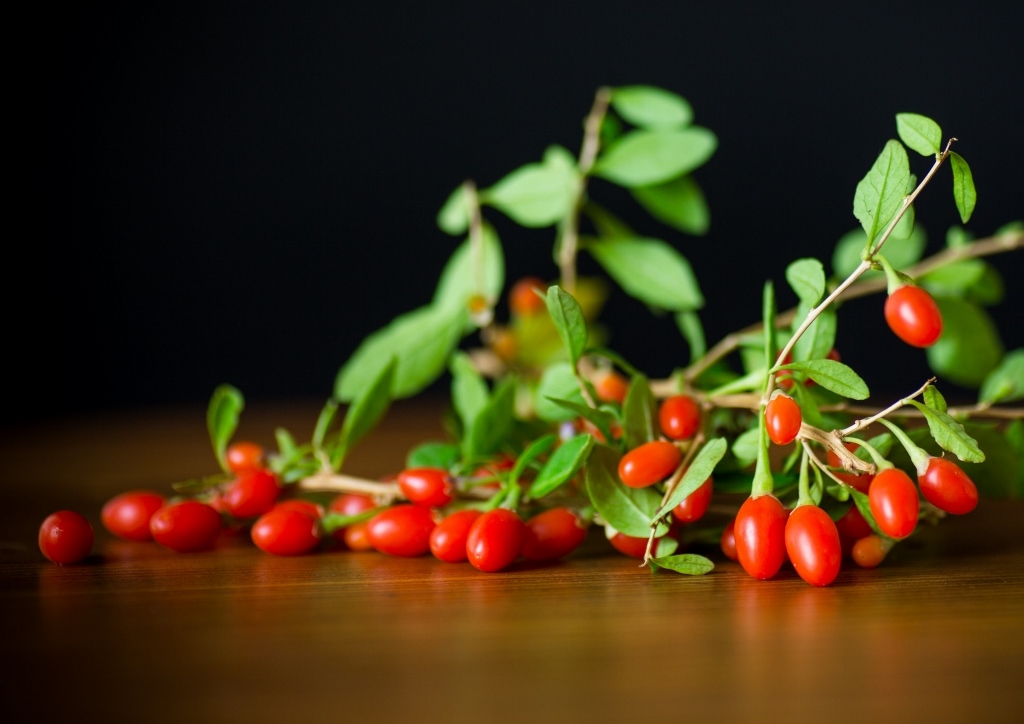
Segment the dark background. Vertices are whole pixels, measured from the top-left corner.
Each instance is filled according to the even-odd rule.
[[[13,197],[7,270],[8,380],[2,423],[71,413],[205,400],[216,384],[230,380],[252,399],[329,395],[336,371],[362,338],[398,314],[428,301],[442,265],[458,242],[437,230],[433,218],[449,192],[467,176],[486,186],[556,142],[578,151],[582,119],[599,84],[650,83],[680,92],[721,141],[716,157],[697,173],[712,210],[712,231],[703,240],[685,237],[646,217],[624,191],[595,181],[591,193],[647,233],[673,242],[692,262],[709,302],[703,315],[710,340],[758,319],[762,283],[800,255],[829,259],[836,239],[857,225],[851,211],[854,188],[895,128],[893,114],[911,110],[935,117],[973,167],[980,201],[969,227],[980,237],[1024,213],[1020,150],[1024,120],[1020,12],[972,2],[951,16],[934,5],[858,5],[845,10],[722,3],[385,3],[349,7],[338,3],[40,6],[34,17],[9,29],[31,48],[16,63],[14,116],[26,126],[29,166]],[[883,325],[880,296],[845,307],[838,347],[877,392],[910,390],[927,375],[923,353],[903,347]],[[616,292],[606,316],[616,347],[657,376],[685,361],[685,348],[670,318],[654,319],[643,306]],[[552,279],[551,230],[523,230],[490,211],[505,244],[509,280],[532,272]],[[933,252],[941,247],[945,229],[958,221],[945,168],[917,206]],[[1008,348],[1021,345],[1022,253],[995,260],[1011,283],[995,315]],[[929,162],[912,153],[912,170],[923,175]]]

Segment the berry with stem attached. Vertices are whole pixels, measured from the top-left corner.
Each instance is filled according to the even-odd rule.
[[[946,458],[932,457],[924,474],[918,476],[918,483],[923,497],[929,502],[945,512],[957,515],[969,513],[975,508],[978,502],[978,492],[974,483],[960,467]]]
[[[664,435],[673,440],[688,440],[698,431],[700,424],[700,409],[697,403],[690,397],[686,395],[678,395],[667,398],[661,405],[659,411],[659,424]]]
[[[664,441],[652,441],[636,447],[621,458],[618,468],[619,477],[625,485],[634,488],[643,488],[664,480],[674,471],[681,461],[681,452],[674,444]]]
[[[785,527],[785,539],[786,551],[797,572],[804,581],[815,586],[828,586],[838,575],[842,558],[840,540],[836,525],[825,511],[814,505],[800,505],[791,512]]]
[[[905,285],[899,287],[889,294],[884,307],[885,318],[891,330],[903,341],[912,346],[921,348],[930,347],[939,339],[943,327],[941,313],[936,303],[928,292],[917,286]]]
[[[787,513],[777,498],[771,495],[748,498],[741,507],[736,517],[734,530],[737,556],[739,561],[748,574],[758,579],[765,580],[774,576],[780,568],[786,557],[786,540],[785,536]]]
[[[868,494],[871,511],[880,530],[890,537],[898,540],[910,535],[916,527],[919,510],[919,502],[917,490],[910,478],[901,469],[890,468],[880,472],[872,482]]]
[[[802,422],[802,414],[799,405],[793,398],[783,394],[776,394],[768,403],[765,410],[766,429],[770,440],[777,445],[784,446],[795,440],[800,430]]]

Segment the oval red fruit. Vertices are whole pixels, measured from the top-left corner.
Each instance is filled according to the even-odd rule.
[[[429,539],[430,549],[433,555],[440,560],[451,563],[465,562],[467,558],[467,542],[469,531],[475,521],[483,515],[481,511],[469,509],[453,513],[440,522],[432,531]]]
[[[586,537],[587,530],[575,513],[567,508],[561,507],[542,512],[526,521],[526,536],[521,555],[530,560],[552,560],[560,558],[570,553],[578,547]]]
[[[731,560],[738,560],[735,532],[735,521],[731,521],[725,526],[720,539],[720,547],[724,555]]]
[[[300,510],[278,507],[263,515],[254,523],[250,534],[255,545],[265,552],[282,556],[301,555],[312,551],[319,542],[318,524],[316,518]]]
[[[422,555],[428,552],[430,535],[435,526],[431,511],[426,507],[404,504],[392,507],[377,514],[367,523],[367,531],[370,542],[376,550],[393,556],[410,557]]]
[[[744,569],[753,577],[764,580],[773,577],[779,570],[786,557],[785,531],[787,519],[787,512],[776,498],[770,495],[764,495],[756,498],[748,498],[741,507],[736,517],[734,529],[737,557]]]
[[[705,482],[676,506],[672,511],[673,516],[679,521],[685,523],[694,523],[703,517],[711,501],[713,490],[713,478],[709,477]]]
[[[640,559],[644,558],[648,542],[647,538],[629,536],[620,532],[618,532],[608,540],[614,548],[624,555],[635,558]],[[652,549],[652,556],[656,553],[660,538],[655,540]]]
[[[916,527],[919,510],[919,500],[917,490],[909,476],[901,470],[894,468],[889,468],[875,476],[868,493],[871,511],[880,530],[892,538],[901,539],[909,535]]]
[[[262,447],[256,443],[245,441],[240,441],[230,445],[227,449],[225,455],[227,466],[230,471],[236,474],[262,469],[264,452]]]
[[[415,468],[401,471],[397,477],[400,488],[407,499],[414,504],[426,507],[441,507],[451,502],[454,498],[454,487],[452,479],[446,471],[438,468]]]
[[[932,457],[924,475],[917,478],[922,495],[927,501],[946,512],[957,515],[969,513],[978,505],[978,491],[970,477],[956,464],[945,458]]]
[[[620,375],[612,371],[608,371],[595,380],[595,390],[600,401],[616,403],[622,405],[628,392],[628,383],[626,379]]]
[[[502,570],[515,561],[522,549],[526,533],[525,525],[516,513],[510,510],[500,508],[489,511],[476,520],[471,527],[467,539],[467,556],[470,563],[479,570],[486,572],[494,572]]]
[[[157,493],[145,490],[139,490],[124,493],[113,498],[104,505],[101,514],[101,519],[105,528],[112,534],[122,539],[136,541],[152,541],[149,524],[153,514],[165,504],[165,498]]]
[[[786,445],[795,440],[800,430],[802,422],[802,415],[800,407],[793,398],[783,394],[779,394],[772,398],[767,404],[765,412],[765,418],[768,436],[771,441],[777,445]]]
[[[674,471],[681,461],[681,453],[674,444],[663,441],[653,441],[636,447],[621,458],[618,468],[619,477],[625,485],[635,488],[642,488],[664,480]]]
[[[309,500],[297,499],[291,499],[277,503],[272,510],[293,510],[301,512],[317,520],[323,517],[324,513],[322,506]]]
[[[922,348],[932,346],[941,335],[943,325],[940,310],[931,295],[920,287],[907,285],[898,288],[888,296],[884,308],[885,319],[893,332],[903,341],[912,346]]]
[[[700,423],[700,408],[692,398],[686,395],[678,395],[665,399],[659,410],[659,422],[662,432],[672,440],[685,440],[691,438],[698,430]]]
[[[259,469],[242,472],[235,481],[229,487],[222,497],[222,507],[232,516],[240,519],[256,517],[269,511],[274,505],[280,492],[280,487],[276,478],[271,472]]]
[[[509,292],[509,307],[513,315],[520,316],[533,316],[545,308],[546,304],[543,295],[547,287],[543,281],[536,277],[524,277],[514,283]]]
[[[41,524],[38,537],[39,549],[48,560],[61,565],[79,562],[89,555],[94,539],[93,528],[87,519],[76,511],[62,510],[49,515]]]
[[[839,572],[842,556],[839,535],[835,524],[826,512],[814,505],[802,505],[792,511],[786,524],[785,533],[786,550],[789,558],[797,572],[804,581],[815,586],[827,586],[835,579]]]
[[[841,536],[850,540],[855,541],[872,534],[872,529],[860,512],[856,505],[852,505],[849,509],[836,523],[836,528]]]
[[[220,514],[210,506],[195,500],[186,500],[164,506],[153,515],[150,521],[150,531],[154,540],[158,543],[177,552],[200,552],[212,548],[221,530],[222,522]]]
[[[891,541],[886,540],[876,535],[870,535],[856,541],[852,549],[851,556],[857,565],[863,568],[874,568],[880,565],[893,545]]]

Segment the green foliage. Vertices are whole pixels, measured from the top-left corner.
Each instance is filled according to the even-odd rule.
[[[1024,399],[1024,347],[1008,353],[1004,356],[1000,365],[985,378],[982,384],[979,396],[979,402],[992,404],[1002,402],[1011,402]]]
[[[927,236],[924,229],[919,225],[914,225],[913,229],[907,232],[907,236],[898,236],[895,229],[884,247],[886,257],[895,268],[904,269],[914,264],[921,259],[927,244]],[[831,264],[834,276],[841,279],[847,276],[861,263],[861,255],[866,245],[867,238],[863,229],[855,229],[841,237],[834,250]],[[862,278],[867,279],[882,275],[881,271],[867,271]]]
[[[865,382],[848,366],[840,362],[828,359],[813,359],[802,362],[796,362],[781,366],[780,370],[793,370],[801,372],[823,387],[842,396],[858,400],[865,400],[871,395]]]
[[[218,461],[224,471],[228,471],[225,455],[227,447],[237,427],[240,415],[244,407],[244,398],[241,392],[233,386],[227,384],[223,384],[214,389],[207,410],[207,427],[212,446]]]
[[[581,405],[585,404],[576,376],[571,365],[563,362],[550,365],[544,371],[536,390],[534,405],[537,416],[547,422],[560,422],[573,419],[575,415],[574,411],[551,401],[555,399],[567,400]]]
[[[528,497],[532,499],[541,498],[551,493],[570,479],[586,462],[594,442],[592,436],[583,433],[567,441],[557,448],[539,472],[528,492]]]
[[[396,367],[396,361],[393,357],[384,367],[373,381],[356,397],[346,413],[336,450],[330,455],[333,467],[339,467],[348,451],[362,438],[376,426],[386,413],[390,405]]]
[[[504,256],[501,244],[495,231],[488,223],[482,226],[481,265],[483,286],[478,289],[471,240],[467,239],[454,251],[441,274],[432,303],[434,307],[442,307],[450,309],[455,313],[465,310],[471,296],[478,293],[489,299],[497,299],[503,288],[505,271]]]
[[[568,353],[571,362],[574,366],[583,354],[586,349],[588,335],[586,323],[581,306],[572,295],[555,285],[550,287],[547,292],[546,301],[547,310]]]
[[[959,154],[950,151],[950,161],[953,173],[953,188],[954,200],[962,221],[966,224],[972,215],[977,201],[977,197],[971,169],[967,163]]]
[[[579,182],[575,162],[565,149],[554,145],[546,152],[542,163],[528,164],[512,172],[488,189],[480,191],[480,202],[495,207],[521,225],[528,227],[542,227],[554,225],[569,212],[575,193],[575,187]]]
[[[923,413],[932,436],[942,449],[953,453],[961,460],[967,462],[983,462],[985,457],[976,440],[968,434],[963,425],[945,413],[931,408],[915,400],[910,400],[909,403],[917,408]]]
[[[692,127],[679,130],[648,130],[640,129],[628,132],[611,143],[595,164],[593,174],[624,187],[631,188],[660,184],[695,170],[709,160],[717,148],[717,138],[710,130],[699,127]]]
[[[686,175],[660,184],[632,188],[631,192],[634,197],[653,217],[671,227],[689,234],[699,236],[706,234],[710,226],[710,213],[704,196],[699,186],[691,176]]]
[[[1003,353],[1003,346],[995,326],[988,314],[975,304],[953,297],[934,297],[943,318],[943,331],[938,341],[927,349],[927,360],[932,371],[941,378],[966,387],[977,388],[999,364]]]
[[[865,177],[858,183],[855,194],[853,208],[854,215],[861,223],[867,239],[873,240],[881,231],[885,229],[900,208],[910,179],[909,161],[905,149],[898,141],[890,140]]]
[[[658,433],[656,419],[658,407],[649,385],[647,378],[639,374],[633,376],[623,404],[622,416],[623,420],[623,430],[626,447],[631,449],[655,439]]]
[[[613,90],[611,101],[613,108],[627,121],[637,126],[652,129],[668,129],[686,126],[692,121],[693,113],[689,103],[679,95],[656,87],[643,85],[622,86]]]
[[[922,155],[927,156],[938,154],[941,150],[942,134],[940,126],[930,118],[921,115],[910,113],[901,113],[896,116],[898,134],[901,139],[908,147]]]
[[[652,517],[651,524],[656,523],[658,519],[667,514],[687,497],[699,488],[711,475],[728,450],[728,442],[723,438],[714,438],[706,443],[690,464],[679,483],[665,502]]]
[[[689,263],[677,250],[661,240],[641,238],[617,238],[592,241],[585,247],[617,283],[631,296],[654,307],[671,311],[694,311],[704,306],[704,299],[695,276]]]
[[[802,303],[810,307],[816,306],[823,296],[826,288],[826,279],[823,266],[819,260],[811,258],[804,258],[793,262],[786,268],[786,277],[787,281]]]
[[[428,442],[419,445],[412,449],[406,457],[406,468],[432,467],[449,470],[455,466],[461,456],[461,452],[458,446],[450,443]]]
[[[649,562],[654,570],[654,566],[686,575],[704,575],[714,569],[714,563],[705,557],[695,554],[678,554],[680,555],[660,556]]]
[[[594,445],[586,471],[586,486],[589,497],[596,510],[606,522],[618,531],[630,536],[647,538],[651,531],[651,521],[660,501],[658,494],[649,488],[630,489],[618,480],[617,469],[620,455],[605,445]]]

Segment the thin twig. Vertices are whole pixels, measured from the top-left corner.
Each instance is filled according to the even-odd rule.
[[[904,406],[911,400],[924,393],[924,391],[936,381],[936,377],[932,377],[910,396],[898,400],[888,407],[868,417],[862,418],[842,430],[835,433],[841,438],[848,436],[868,426],[879,419]]]

